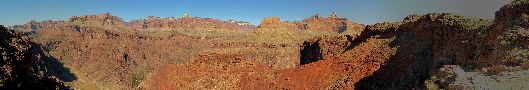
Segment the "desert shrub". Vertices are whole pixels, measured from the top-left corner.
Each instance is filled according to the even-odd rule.
[[[527,13],[523,13],[521,14],[522,22],[522,23],[527,25],[529,22],[529,15]]]
[[[132,83],[133,87],[138,87],[144,78],[144,75],[136,74],[134,76],[133,74]]]
[[[469,72],[470,71],[474,71],[476,69],[477,65],[478,64],[474,63],[468,62],[469,63],[465,63],[461,65],[462,67],[461,68],[465,71]]]

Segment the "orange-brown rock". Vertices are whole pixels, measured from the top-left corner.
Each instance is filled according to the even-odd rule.
[[[296,23],[301,29],[306,30],[326,30],[336,32],[343,32],[347,30],[359,30],[363,28],[363,25],[362,25],[348,21],[348,19],[339,17],[333,12],[330,17],[324,17],[317,15],[311,17],[303,20],[300,22]]]
[[[276,29],[295,30],[323,30],[341,33],[347,30],[362,30],[364,26],[364,25],[359,24],[348,21],[346,18],[341,18],[336,15],[337,14],[333,12],[330,17],[325,17],[321,16],[318,14],[303,20],[299,22],[282,22],[279,17],[271,17],[263,19],[259,27],[259,29]]]
[[[390,55],[392,49],[388,48],[389,43],[381,43],[383,40],[370,39],[369,41],[352,49],[342,55],[330,56],[326,59],[315,62],[305,64],[299,67],[280,69],[274,69],[266,67],[259,63],[256,63],[238,54],[225,54],[213,53],[199,56],[192,63],[180,65],[169,65],[164,67],[154,76],[146,81],[142,89],[352,89],[355,82],[362,78],[372,74],[388,57],[383,55]],[[349,42],[341,40],[342,37],[329,37],[319,39],[322,41],[343,41],[343,43]]]
[[[413,15],[408,17],[401,22],[376,24],[373,26],[367,26],[367,27],[362,34],[371,34],[371,36],[375,36],[380,35],[380,37],[393,38],[392,43],[392,47],[396,47],[397,51],[386,62],[380,69],[371,76],[360,81],[357,85],[356,89],[401,89],[424,88],[423,83],[422,82],[437,70],[444,65],[461,65],[467,70],[473,70],[495,64],[492,62],[478,60],[484,49],[481,44],[485,39],[485,35],[481,33],[487,32],[490,21],[479,19],[466,18],[464,17],[451,14],[438,14],[434,13],[421,16]],[[360,35],[359,38],[365,37],[364,35]]]
[[[257,31],[268,30],[321,30],[341,33],[350,30],[358,30],[359,35],[347,35],[334,34],[326,36],[319,36],[304,41],[278,42],[263,42],[257,43],[251,40],[269,41],[278,40],[277,35],[281,38],[297,37],[302,35],[295,32],[277,33],[238,34],[227,36],[194,36],[176,32],[159,32],[143,31],[160,28],[181,29],[187,30],[200,29],[210,30],[215,29],[241,31],[247,30],[246,26],[227,21],[205,18],[182,17],[178,19],[170,18],[148,17],[147,19],[134,21],[125,25],[119,24],[120,20],[113,16],[107,14],[76,17],[62,25],[37,31],[35,35],[35,42],[42,44],[47,53],[42,55],[55,57],[61,63],[68,67],[83,79],[72,81],[73,83],[88,86],[96,84],[96,88],[121,89],[272,89],[420,89],[426,89],[425,81],[433,76],[446,75],[448,71],[438,71],[447,69],[444,65],[455,65],[467,71],[472,71],[499,64],[516,65],[518,61],[528,62],[525,57],[527,45],[526,41],[527,16],[527,1],[521,1],[517,0],[498,11],[494,23],[488,20],[466,17],[445,13],[435,13],[423,15],[413,15],[406,17],[403,21],[390,23],[381,23],[365,26],[353,23],[333,13],[328,18],[317,15],[298,22],[286,22],[277,17],[264,18]],[[450,89],[450,82],[439,81],[437,88],[444,89]],[[523,60],[500,61],[506,57]],[[56,75],[60,70],[51,69],[50,73]],[[111,27],[123,27],[115,30]],[[444,77],[451,80],[455,77]]]
[[[260,22],[259,29],[278,29],[285,30],[296,29],[298,28],[297,25],[294,24],[289,22],[281,21],[282,20],[278,17],[268,17],[264,19]]]
[[[125,22],[120,18],[116,16],[113,16],[109,13],[103,13],[99,15],[95,15],[77,16],[72,17],[67,21],[70,22],[81,22],[83,24],[93,24],[93,23],[94,22],[98,22],[97,25],[107,25],[124,26],[125,24]],[[93,22],[91,23],[88,22]]]

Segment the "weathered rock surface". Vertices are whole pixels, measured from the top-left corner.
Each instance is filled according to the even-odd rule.
[[[529,51],[528,46],[529,42],[527,39],[529,36],[529,10],[526,9],[529,8],[529,1],[525,0],[515,0],[509,4],[504,6],[498,11],[496,13],[496,17],[494,23],[491,27],[492,27],[491,32],[488,33],[488,42],[487,44],[489,49],[495,54],[491,54],[489,58],[483,59],[486,60],[493,61],[497,61],[508,66],[515,66],[520,65],[523,61],[527,62],[529,57]]]
[[[319,30],[335,32],[341,33],[347,31],[358,31],[363,29],[364,25],[359,24],[348,21],[346,18],[341,18],[339,17],[333,12],[330,17],[325,17],[321,16],[318,14],[298,22],[287,22],[281,21],[279,17],[269,17],[262,20],[260,25],[258,29],[261,30]]]
[[[160,67],[173,64],[183,64],[191,62],[194,58],[211,53],[238,54],[240,57],[249,59],[248,61],[258,63],[267,68],[289,68],[299,66],[299,50],[300,46],[296,44],[252,43],[254,42],[231,42],[227,41],[238,37],[220,37],[204,38],[204,36],[191,36],[171,31],[151,31],[137,30],[133,28],[124,27],[119,24],[113,24],[108,22],[103,18],[106,14],[98,16],[87,16],[75,17],[59,26],[36,31],[33,37],[37,43],[41,44],[47,51],[46,55],[55,57],[61,63],[68,67],[78,78],[68,81],[75,89],[94,89],[98,88],[109,89],[131,89],[136,88],[144,77],[148,77],[153,72],[158,71]],[[113,23],[112,15],[108,19]],[[197,19],[200,23],[202,19]]]
[[[0,89],[21,89],[25,90],[36,89],[44,89],[48,90],[55,89],[65,89],[69,88],[65,85],[58,79],[47,74],[47,68],[46,63],[49,63],[49,61],[43,60],[38,57],[43,57],[38,53],[43,51],[37,50],[38,46],[32,45],[28,37],[21,33],[10,30],[0,25],[0,52],[2,60],[0,62],[1,69],[0,72]]]
[[[360,89],[380,89],[384,88],[401,89],[424,88],[421,83],[431,74],[443,65],[462,65],[471,70],[477,67],[483,67],[491,64],[477,60],[480,54],[482,49],[479,43],[482,42],[486,35],[481,33],[486,33],[489,21],[477,19],[468,19],[463,17],[450,14],[436,14],[434,13],[421,16],[413,15],[406,18],[401,22],[393,23],[386,23],[376,24],[372,26],[367,26],[362,34],[366,34],[369,36],[375,36],[380,35],[380,37],[396,38],[392,42],[392,47],[398,47],[396,54],[391,56],[381,68],[371,76],[360,81],[355,88]],[[365,36],[364,35],[360,35],[359,39]]]
[[[99,15],[95,15],[77,16],[72,17],[66,22],[77,23],[88,25],[109,25],[120,26],[124,26],[125,24],[125,22],[120,18],[116,16],[114,16],[109,13],[103,13]]]
[[[494,21],[466,17],[444,13],[435,13],[423,15],[413,15],[406,17],[403,21],[390,23],[381,23],[365,26],[351,22],[339,17],[334,12],[329,18],[316,15],[298,22],[285,22],[276,17],[265,18],[257,30],[250,30],[244,25],[214,19],[183,17],[178,19],[151,17],[126,24],[118,18],[107,14],[75,17],[57,26],[36,31],[34,38],[35,42],[41,44],[46,53],[41,55],[57,58],[58,62],[62,63],[78,77],[70,80],[59,73],[64,70],[58,69],[50,69],[50,74],[69,81],[74,88],[87,89],[241,89],[425,89],[520,89],[527,88],[520,83],[527,83],[527,69],[529,65],[525,32],[527,27],[527,1],[517,0],[506,6],[496,13],[497,17]],[[247,33],[238,33],[228,36],[209,36],[191,35],[176,31],[148,31],[162,28],[191,30],[210,29],[250,31]],[[358,32],[351,34],[340,34],[348,31]],[[489,87],[501,84],[507,87]],[[510,86],[496,81],[509,82]],[[331,34],[320,34],[327,32],[338,32]]]

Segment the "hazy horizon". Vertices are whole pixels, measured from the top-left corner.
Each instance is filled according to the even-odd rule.
[[[232,20],[247,21],[257,26],[261,19],[272,16],[277,16],[286,21],[298,21],[316,14],[320,14],[328,17],[330,13],[335,12],[341,17],[346,18],[353,22],[364,24],[371,24],[379,22],[392,21],[397,21],[411,14],[423,14],[436,12],[443,13],[454,13],[459,15],[490,19],[494,18],[494,12],[512,0],[389,0],[378,0],[362,1],[344,0],[324,1],[308,0],[310,1],[287,0],[255,1],[236,0],[226,1],[213,0],[195,1],[186,0],[172,1],[167,0],[161,1],[122,0],[95,0],[91,1],[73,0],[58,0],[48,1],[40,0],[36,1],[32,0],[7,0],[0,6],[0,10],[7,13],[0,15],[0,25],[10,26],[23,24],[31,20],[41,21],[48,20],[66,20],[72,16],[92,15],[96,15],[107,12],[119,17],[126,21],[142,19],[148,16],[171,17],[179,17],[186,12],[195,17],[214,18],[225,20],[234,19]]]

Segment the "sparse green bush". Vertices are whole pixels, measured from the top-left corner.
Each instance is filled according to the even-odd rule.
[[[133,74],[132,83],[133,87],[138,87],[140,84],[144,79],[144,75],[136,74],[134,76]]]

